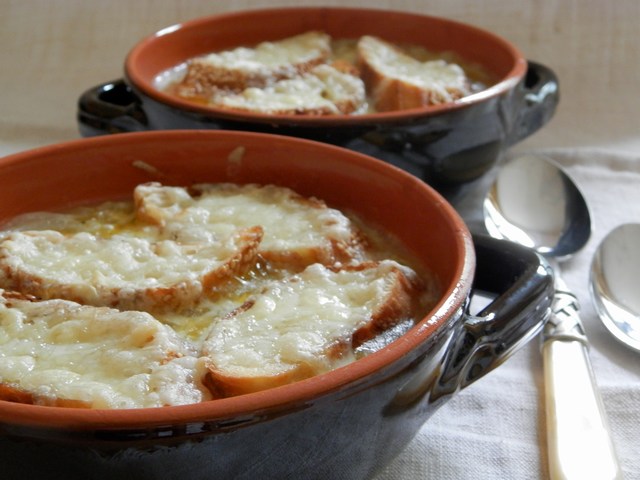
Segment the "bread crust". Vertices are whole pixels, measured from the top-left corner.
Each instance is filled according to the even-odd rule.
[[[454,64],[448,64],[442,60],[421,62],[411,57],[400,48],[376,37],[363,35],[358,42],[358,65],[363,80],[377,110],[382,112],[415,108],[452,102],[470,93],[469,82],[462,68]]]

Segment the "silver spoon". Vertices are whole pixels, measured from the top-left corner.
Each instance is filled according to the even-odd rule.
[[[591,266],[590,285],[594,305],[604,325],[620,342],[640,352],[640,290],[638,286],[638,275],[640,271],[640,224],[626,224],[618,227],[609,233],[598,247]]]
[[[579,316],[579,303],[560,276],[556,259],[564,259],[581,249],[588,241],[591,231],[591,222],[588,206],[579,189],[562,169],[550,160],[540,156],[523,156],[505,164],[500,171],[484,202],[485,227],[492,236],[513,241],[528,246],[547,258],[555,271],[556,292],[550,318],[544,330],[542,348],[545,382],[545,399],[550,478],[555,479],[581,479],[585,478],[614,479],[622,476],[610,435],[602,401],[597,389],[588,354],[588,343]]]

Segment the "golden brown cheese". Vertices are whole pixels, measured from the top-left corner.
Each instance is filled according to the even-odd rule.
[[[175,332],[146,313],[85,306],[62,300],[32,301],[24,297],[0,290],[0,386],[0,398],[12,391],[14,395],[20,394],[31,403],[46,405],[69,405],[93,408],[129,408],[152,407],[197,403],[210,397],[200,383],[203,360],[198,358],[193,347],[180,338]]]

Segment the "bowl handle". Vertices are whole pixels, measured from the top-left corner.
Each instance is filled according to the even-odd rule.
[[[549,68],[541,64],[528,60],[528,68],[523,81],[518,87],[523,99],[523,104],[516,118],[512,129],[507,140],[507,145],[512,145],[531,135],[545,125],[553,116],[559,101],[559,83],[556,74]]]
[[[460,331],[453,337],[453,344],[448,350],[443,370],[432,398],[450,394],[469,385],[499,365],[537,334],[548,320],[554,292],[553,274],[546,261],[534,251],[504,240],[498,240],[485,236],[474,236],[477,261],[473,291],[498,295],[475,316],[467,312]]]
[[[77,118],[80,132],[82,136],[87,137],[108,134],[148,130],[147,116],[142,108],[142,103],[138,97],[122,78],[111,82],[104,83],[89,89],[82,94],[78,101],[78,107]]]

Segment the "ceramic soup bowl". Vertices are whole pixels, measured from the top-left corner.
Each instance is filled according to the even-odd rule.
[[[255,133],[189,130],[122,134],[81,139],[0,158],[1,223],[24,212],[59,209],[77,204],[129,197],[135,185],[157,179],[170,186],[206,182],[260,183],[287,186],[303,195],[320,197],[330,206],[355,213],[365,221],[393,235],[435,277],[443,292],[431,310],[401,337],[369,355],[324,374],[269,390],[182,406],[112,410],[46,406],[0,401],[0,457],[3,478],[176,478],[187,479],[236,478],[368,479],[402,450],[431,415],[454,394],[492,370],[540,330],[547,318],[552,295],[552,277],[542,257],[504,241],[472,236],[457,213],[432,187],[394,165],[349,150],[309,140]],[[467,307],[474,291],[495,293],[495,300],[474,316]]]
[[[453,190],[477,178],[490,169],[505,149],[535,132],[551,119],[559,98],[558,81],[553,71],[541,64],[526,60],[514,45],[491,32],[451,20],[413,13],[356,8],[300,7],[243,11],[200,18],[165,28],[142,40],[133,47],[126,59],[123,79],[108,82],[89,89],[79,99],[78,118],[80,131],[84,136],[159,129],[222,129],[281,134],[316,140],[344,147],[377,157],[409,171],[442,191]],[[333,115],[323,116],[260,114],[217,108],[188,101],[159,89],[155,81],[160,74],[198,55],[282,39],[312,30],[322,30],[336,39],[357,39],[364,35],[373,35],[398,45],[411,44],[435,53],[451,52],[466,64],[478,67],[491,79],[484,89],[453,102],[433,106],[359,115]]]

